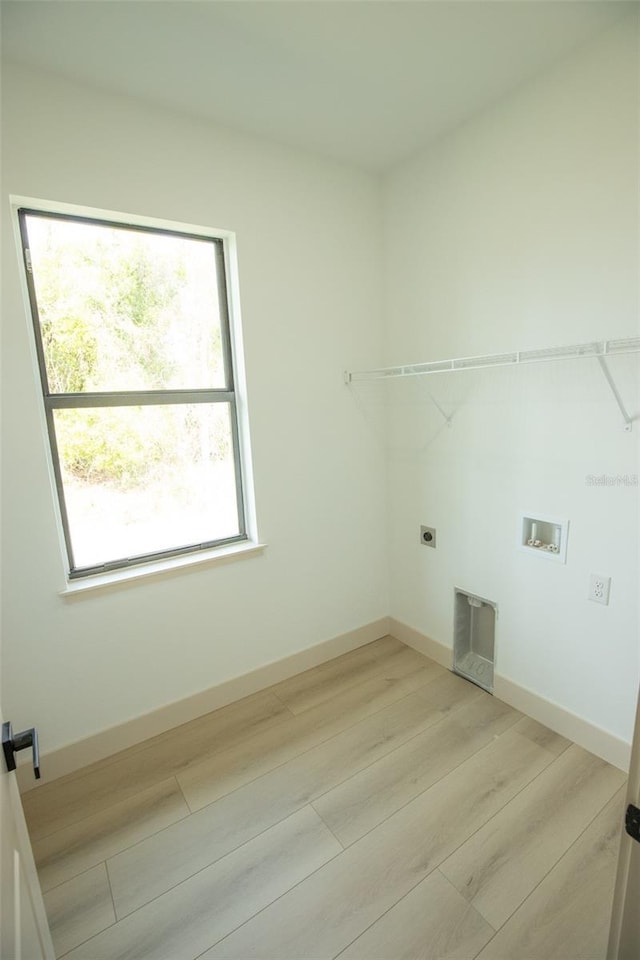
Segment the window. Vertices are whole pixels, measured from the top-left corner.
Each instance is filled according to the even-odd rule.
[[[232,335],[230,330],[225,244],[222,238],[21,208],[19,217],[27,280],[53,464],[71,579],[247,539]]]

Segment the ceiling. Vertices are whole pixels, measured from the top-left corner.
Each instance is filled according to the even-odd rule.
[[[2,0],[2,61],[19,61],[99,88],[133,96],[376,171],[386,170],[541,72],[638,6],[625,0],[413,0],[189,0]]]

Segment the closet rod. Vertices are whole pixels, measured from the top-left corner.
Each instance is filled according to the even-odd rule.
[[[599,358],[640,352],[640,337],[623,339],[598,341],[567,346],[461,358],[405,365],[361,371],[345,372],[345,382],[397,378],[470,369],[477,369],[526,363],[589,358]]]

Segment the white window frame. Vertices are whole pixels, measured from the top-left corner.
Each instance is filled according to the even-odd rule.
[[[240,311],[236,237],[233,232],[204,226],[38,199],[12,196],[11,203],[15,232],[22,267],[21,276],[35,375],[40,387],[41,407],[52,487],[56,494],[54,501],[62,553],[66,567],[67,593],[93,586],[106,586],[120,581],[181,568],[188,564],[227,559],[260,551],[265,546],[258,541],[253,483],[245,370]],[[229,382],[221,389],[166,391],[122,391],[115,394],[98,394],[57,395],[48,393],[45,361],[41,343],[37,306],[26,236],[22,216],[29,213],[212,241],[216,249],[221,274],[224,278],[221,308],[222,334]],[[229,404],[232,424],[233,449],[240,534],[231,538],[179,547],[81,568],[74,567],[70,530],[66,515],[64,492],[53,426],[53,410],[57,408],[90,406],[97,400],[101,406],[171,402],[179,395],[179,403],[201,403],[224,402]]]

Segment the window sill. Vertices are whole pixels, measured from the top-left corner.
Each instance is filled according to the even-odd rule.
[[[263,553],[267,544],[246,541],[210,550],[157,561],[107,573],[89,576],[81,580],[68,581],[66,586],[59,594],[66,599],[74,599],[98,591],[105,591],[124,586],[132,586],[143,580],[164,577],[184,572],[199,566],[226,563]]]

